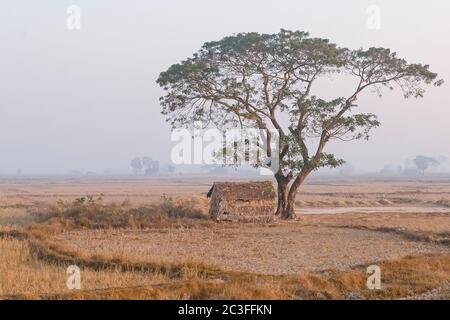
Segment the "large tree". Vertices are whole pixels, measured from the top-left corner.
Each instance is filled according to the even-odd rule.
[[[347,140],[368,139],[370,131],[379,125],[376,115],[369,113],[357,113],[356,102],[362,92],[371,89],[380,95],[383,88],[393,89],[398,87],[406,98],[423,96],[425,85],[439,85],[443,82],[437,79],[437,74],[429,71],[429,65],[409,64],[388,49],[378,48],[351,50],[339,47],[325,39],[311,38],[306,32],[282,30],[275,34],[242,33],[204,44],[202,48],[190,58],[173,65],[159,76],[157,82],[166,92],[161,98],[162,112],[173,127],[189,126],[195,121],[213,124],[222,129],[236,125],[267,130],[267,138],[270,142],[272,129],[276,129],[279,134],[279,164],[274,173],[278,186],[278,205],[277,214],[284,218],[292,218],[294,214],[294,202],[300,187],[310,173],[322,167],[336,167],[345,162],[339,159],[332,154],[324,152],[325,144],[334,139]],[[347,83],[352,79],[355,87],[349,95],[325,99],[316,96],[314,85],[323,77],[340,78]]]
[[[431,166],[437,166],[440,164],[439,161],[434,158],[425,156],[418,155],[413,161],[415,165],[421,174],[425,174],[425,171]]]

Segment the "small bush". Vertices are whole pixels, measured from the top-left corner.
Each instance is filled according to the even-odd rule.
[[[202,210],[198,208],[198,204],[195,199],[181,200],[177,202],[171,197],[165,195],[161,198],[161,202],[158,208],[160,213],[162,213],[164,217],[171,218],[182,218],[201,219],[205,218],[205,214]]]

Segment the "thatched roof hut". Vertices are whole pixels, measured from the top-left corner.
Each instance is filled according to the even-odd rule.
[[[215,182],[206,197],[211,198],[210,214],[213,219],[219,221],[259,222],[268,222],[273,221],[275,214],[277,194],[271,181],[260,181],[258,182],[248,182],[244,183],[238,182]]]

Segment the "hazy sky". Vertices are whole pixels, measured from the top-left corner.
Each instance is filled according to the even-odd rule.
[[[63,173],[71,170],[128,172],[130,158],[146,155],[168,162],[171,147],[169,127],[165,123],[158,102],[161,91],[155,82],[158,74],[169,66],[191,55],[205,42],[238,32],[251,31],[274,33],[281,28],[308,31],[314,36],[329,38],[338,45],[353,48],[376,46],[390,47],[411,62],[427,63],[448,82],[443,87],[430,89],[423,100],[404,100],[400,92],[388,93],[381,100],[369,93],[359,100],[361,107],[379,115],[383,126],[375,131],[370,141],[332,145],[331,150],[363,169],[377,170],[387,163],[399,163],[418,154],[450,156],[450,61],[450,2],[441,0],[417,1],[379,1],[221,0],[152,0],[115,1],[111,0],[38,0],[0,0],[0,173],[14,172],[20,167],[27,173]],[[66,24],[68,5],[78,5],[81,9],[81,30],[69,31]],[[381,28],[373,31],[366,26],[369,5],[378,5],[381,10]],[[341,88],[338,83],[334,88],[319,88],[320,93],[335,92],[338,96]]]

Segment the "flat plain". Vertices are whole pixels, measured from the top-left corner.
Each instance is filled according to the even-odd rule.
[[[181,176],[152,178],[108,177],[67,178],[57,177],[5,178],[0,181],[0,229],[3,235],[0,241],[0,297],[5,298],[34,298],[100,299],[117,298],[143,299],[162,298],[260,298],[271,299],[334,298],[338,299],[361,298],[408,298],[447,299],[449,292],[450,270],[450,179],[443,177],[412,179],[339,178],[319,178],[308,180],[297,198],[297,218],[292,221],[278,221],[268,224],[217,223],[207,220],[208,202],[206,195],[213,181],[230,180],[226,177],[213,178]],[[170,197],[178,201],[192,201],[204,215],[204,219],[176,219],[168,223],[159,223],[141,228],[86,228],[56,227],[41,223],[36,212],[44,214],[46,209],[61,200],[69,203],[86,196],[101,197],[104,204],[125,203],[131,207],[149,206],[161,201],[161,197]],[[376,293],[365,288],[366,267],[374,264],[382,266],[384,288]],[[69,263],[79,264],[82,270],[82,290],[74,292],[66,288],[66,268]],[[154,268],[142,268],[150,264]]]

